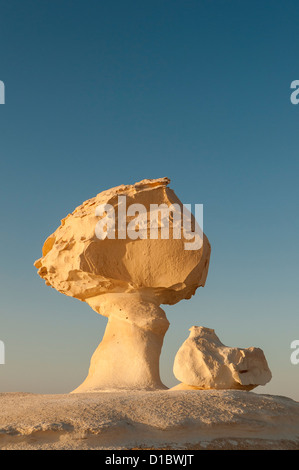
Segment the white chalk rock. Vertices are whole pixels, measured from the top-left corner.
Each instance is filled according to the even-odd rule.
[[[88,375],[85,381],[72,393],[82,393],[95,392],[99,390],[153,390],[166,388],[160,380],[159,369],[159,359],[164,337],[169,325],[165,313],[152,298],[147,298],[138,294],[126,294],[116,293],[101,296],[101,309],[109,312],[108,322],[103,339],[92,356]]]
[[[263,352],[260,348],[251,347],[245,349],[228,347],[222,344],[213,329],[194,326],[190,328],[190,336],[183,344],[176,355],[173,369],[175,377],[182,382],[171,390],[184,389],[239,389],[250,390],[260,385],[264,385],[271,380],[272,375]]]
[[[134,293],[142,291],[154,297],[159,304],[174,304],[193,295],[198,287],[204,286],[208,271],[211,247],[206,236],[202,233],[203,243],[199,249],[190,250],[186,241],[183,228],[180,229],[180,238],[173,237],[173,223],[171,214],[169,224],[169,237],[163,239],[161,235],[161,221],[157,219],[158,231],[158,238],[154,239],[151,230],[153,224],[150,216],[158,212],[153,210],[153,206],[178,207],[183,214],[183,204],[168,186],[170,181],[167,177],[154,180],[146,180],[130,185],[122,185],[102,192],[85,202],[64,218],[55,232],[46,239],[42,251],[43,256],[34,263],[38,273],[48,285],[62,293],[86,302],[96,311],[101,314],[101,295],[109,293]],[[114,210],[115,218],[114,223],[115,229],[114,238],[99,239],[95,232],[98,224],[105,220],[105,214],[97,215],[97,208],[106,205]],[[145,214],[131,214],[130,208],[133,204],[145,209]],[[139,229],[135,233],[135,240],[128,232],[130,228],[134,232],[134,219]],[[123,218],[125,225],[119,232],[119,224]],[[140,220],[145,223],[140,228]],[[109,316],[109,312],[104,312],[104,316]],[[195,225],[193,216],[191,225]]]
[[[93,392],[112,389],[165,389],[159,375],[159,358],[163,342],[169,323],[159,304],[174,304],[193,295],[198,287],[204,286],[208,271],[211,247],[206,236],[200,231],[194,239],[202,242],[190,248],[196,225],[195,219],[189,212],[190,231],[186,230],[186,225],[177,223],[179,214],[183,223],[184,206],[168,185],[170,181],[167,177],[154,180],[145,180],[132,185],[122,185],[102,192],[93,198],[86,201],[65,218],[55,232],[47,238],[44,244],[41,258],[34,263],[38,273],[48,285],[64,294],[86,302],[96,312],[108,318],[108,322],[104,338],[92,357],[88,377],[74,392]],[[169,236],[165,238],[165,229],[169,228]],[[158,210],[163,207],[163,218]]]

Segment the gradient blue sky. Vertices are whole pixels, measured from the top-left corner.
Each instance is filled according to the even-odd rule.
[[[0,338],[6,344],[6,365],[0,367],[0,391],[24,391],[40,393],[65,393],[78,386],[86,376],[91,355],[103,335],[106,321],[85,304],[45,287],[32,264],[40,256],[43,240],[58,227],[62,218],[82,202],[105,189],[124,183],[129,184],[145,178],[169,177],[173,188],[184,203],[204,203],[204,229],[212,245],[212,255],[207,283],[191,300],[164,307],[171,325],[166,336],[161,361],[161,377],[168,386],[177,384],[171,369],[175,354],[194,324],[214,328],[225,345],[242,347],[257,346],[264,350],[273,374],[270,384],[255,390],[259,393],[281,394],[299,400],[299,367],[290,363],[290,342],[299,338],[298,287],[299,107],[290,103],[290,83],[298,78],[299,1],[186,0],[117,1],[81,0],[1,0],[0,5],[0,78],[6,85],[6,104],[0,106],[1,206],[1,299]]]

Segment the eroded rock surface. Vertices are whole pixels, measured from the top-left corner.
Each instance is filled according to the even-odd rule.
[[[0,393],[0,450],[15,450],[108,450],[133,450],[140,449],[191,450],[193,455],[195,449],[240,450],[292,449],[299,450],[299,403],[287,397],[260,394],[238,390],[198,390],[196,391],[168,391],[113,393],[100,392],[95,394],[41,395],[29,393]],[[196,465],[178,465],[174,468],[196,468]]]
[[[263,352],[260,348],[251,347],[245,349],[228,347],[223,345],[213,329],[194,326],[190,328],[190,336],[183,344],[176,355],[173,368],[174,374],[182,383],[172,389],[174,390],[199,389],[239,389],[250,390],[260,385],[264,385],[271,380],[272,375]]]
[[[128,237],[124,239],[117,238],[100,240],[96,237],[95,228],[100,218],[96,214],[96,208],[102,204],[109,204],[115,208],[116,218],[114,225],[118,226],[119,212],[119,196],[126,196],[126,208],[133,204],[142,204],[149,214],[151,204],[178,204],[182,209],[183,205],[168,185],[169,181],[168,177],[155,180],[144,180],[133,185],[122,185],[100,193],[95,197],[86,201],[65,218],[55,232],[47,238],[42,249],[43,256],[35,262],[38,273],[49,285],[62,293],[90,303],[95,310],[100,309],[100,301],[94,300],[97,296],[107,293],[149,291],[160,304],[174,304],[193,295],[199,286],[204,286],[208,271],[210,252],[210,245],[205,235],[201,250],[185,250],[183,235],[180,239],[150,239],[149,224],[146,228],[147,238],[133,240]],[[126,216],[128,225],[134,217]]]
[[[162,218],[157,219],[158,239],[151,238],[152,221],[150,217],[153,205],[175,206],[183,212],[183,205],[172,190],[168,187],[169,181],[168,177],[154,180],[144,180],[133,185],[122,185],[100,193],[95,197],[86,201],[65,218],[55,232],[47,238],[44,244],[41,258],[35,262],[38,273],[48,285],[62,293],[88,303],[96,312],[108,317],[108,325],[102,342],[92,357],[89,374],[83,384],[75,392],[95,391],[106,389],[155,389],[164,388],[159,376],[159,358],[164,336],[169,324],[159,304],[174,304],[193,295],[198,287],[204,286],[208,271],[211,247],[206,236],[202,233],[202,243],[199,249],[186,249],[185,231],[181,227],[180,237],[173,235],[175,216],[169,218],[169,238],[163,238],[161,234]],[[114,221],[115,232],[114,237],[99,238],[96,229],[103,221],[112,207],[115,214]],[[134,204],[139,204],[145,211],[145,218],[136,220],[135,214],[127,210]],[[126,234],[127,229],[135,225],[140,234],[134,240]],[[107,205],[107,211],[98,215],[98,208],[103,205]],[[191,216],[191,236],[195,226],[195,218]],[[123,227],[123,216],[126,222]]]

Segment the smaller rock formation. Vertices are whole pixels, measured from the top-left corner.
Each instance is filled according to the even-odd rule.
[[[272,375],[263,352],[260,348],[251,347],[245,349],[228,347],[222,344],[213,329],[202,327],[192,326],[190,329],[190,336],[183,344],[176,355],[173,369],[175,377],[183,382],[170,390],[187,389],[236,389],[251,390],[260,385],[264,385],[271,380]]]

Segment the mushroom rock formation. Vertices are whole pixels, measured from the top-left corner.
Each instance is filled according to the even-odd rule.
[[[40,259],[35,262],[38,273],[48,285],[62,293],[85,302],[98,313],[109,318],[103,339],[92,357],[87,378],[74,392],[90,392],[108,389],[161,389],[166,388],[161,382],[159,372],[159,359],[164,337],[169,325],[161,304],[174,304],[183,299],[189,299],[199,286],[204,286],[208,271],[211,247],[206,236],[201,232],[201,243],[199,248],[185,249],[196,231],[196,219],[189,212],[190,230],[180,227],[180,238],[175,230],[178,220],[174,215],[184,210],[184,206],[168,185],[170,181],[167,177],[154,180],[144,180],[133,185],[123,185],[104,191],[83,203],[64,219],[56,231],[45,241]],[[162,235],[162,230],[167,224],[157,207],[173,208],[168,220],[169,236]],[[152,236],[152,227],[157,229],[156,236]]]
[[[182,383],[172,388],[171,390],[185,389],[238,389],[251,390],[259,385],[264,385],[271,380],[272,376],[262,349],[252,347],[244,349],[227,347],[221,343],[214,330],[207,328],[194,326],[190,328],[190,336],[183,344],[176,355],[173,368],[174,374]]]

